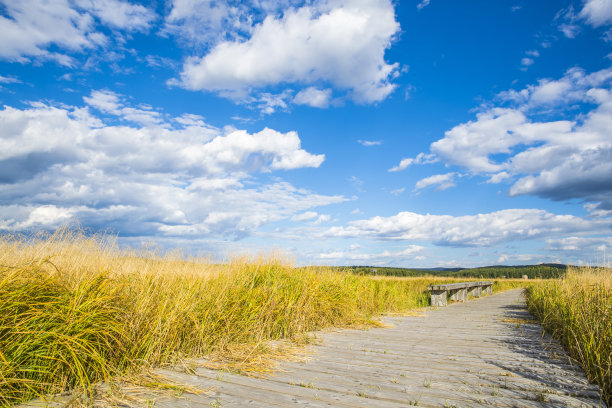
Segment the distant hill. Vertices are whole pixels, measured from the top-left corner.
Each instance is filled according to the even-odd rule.
[[[568,265],[548,263],[534,265],[515,265],[511,266],[503,265],[495,265],[472,268],[408,268],[365,266],[359,266],[337,267],[339,269],[349,270],[355,274],[366,275],[395,276],[405,277],[431,275],[435,276],[452,277],[496,278],[521,278],[524,274],[531,278],[557,278],[563,276]]]

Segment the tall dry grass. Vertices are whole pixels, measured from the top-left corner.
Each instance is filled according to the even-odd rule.
[[[569,267],[565,279],[548,281],[528,288],[527,297],[529,311],[540,320],[547,331],[560,341],[569,353],[581,366],[587,374],[588,379],[601,387],[603,398],[609,407],[612,403],[612,269],[601,267]]]
[[[433,279],[376,279],[331,271],[325,268],[295,268],[274,259],[236,260],[217,266],[204,259],[185,259],[177,254],[165,256],[150,251],[140,252],[119,249],[111,236],[88,237],[79,232],[64,229],[50,235],[0,237],[0,405],[7,406],[36,397],[75,388],[91,391],[94,384],[142,369],[175,363],[185,359],[223,352],[244,344],[260,344],[268,340],[299,337],[303,333],[327,327],[369,323],[372,317],[381,312],[398,312],[428,304],[425,288]]]

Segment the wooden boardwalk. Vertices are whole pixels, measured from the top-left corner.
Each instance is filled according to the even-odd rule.
[[[597,386],[589,384],[580,368],[573,364],[559,345],[543,332],[525,309],[520,290],[514,290],[462,303],[457,303],[441,308],[429,308],[420,316],[383,319],[394,328],[319,332],[320,344],[316,345],[311,360],[302,363],[284,362],[279,365],[282,371],[265,380],[197,367],[193,375],[167,369],[157,370],[169,379],[212,393],[198,395],[187,393],[175,397],[157,394],[149,395],[155,402],[154,406],[166,408],[211,407],[465,407],[603,407]],[[23,403],[20,408],[68,406],[69,396]],[[146,401],[147,393],[138,392],[139,401]]]
[[[212,395],[183,394],[180,398],[163,397],[157,400],[155,406],[168,408],[202,406],[239,407],[402,407],[410,406],[435,407],[604,407],[600,400],[598,387],[587,383],[585,376],[576,365],[571,363],[558,344],[543,334],[540,326],[532,322],[524,306],[520,290],[512,290],[491,296],[442,308],[426,310],[423,316],[384,319],[395,328],[317,333],[323,342],[315,348],[313,358],[304,363],[281,363],[283,371],[267,379],[259,379],[199,368],[194,375],[165,370],[161,373],[175,380],[197,387],[214,390]]]

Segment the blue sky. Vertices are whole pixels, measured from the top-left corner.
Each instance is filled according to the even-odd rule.
[[[298,264],[369,265],[424,267],[554,262],[594,264],[604,262],[612,247],[612,0],[542,1],[511,0],[459,2],[429,0],[392,2],[387,0],[267,1],[160,0],[149,2],[114,0],[0,0],[0,231],[27,232],[77,223],[91,231],[113,231],[123,245],[153,244],[223,259],[235,255],[275,251],[293,256]]]

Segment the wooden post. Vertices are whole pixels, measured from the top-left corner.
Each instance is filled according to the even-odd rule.
[[[468,293],[469,296],[477,297],[481,297],[482,295],[482,287],[480,286],[475,286],[470,289]]]
[[[445,290],[432,290],[430,291],[431,295],[431,306],[441,307],[447,305],[447,291]]]
[[[450,294],[450,299],[454,301],[466,301],[467,299],[467,289],[465,288],[460,288],[458,289],[453,289],[450,291],[451,295]]]

